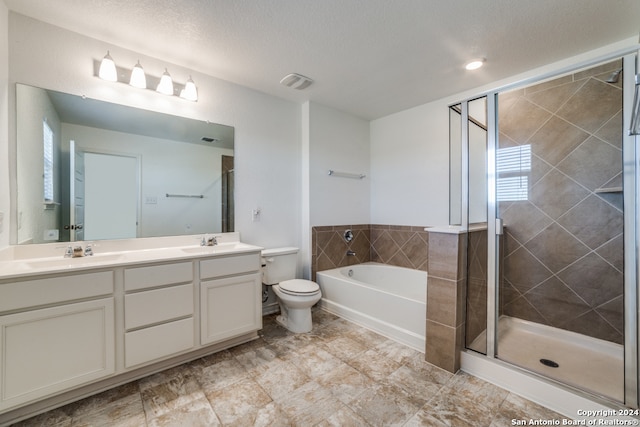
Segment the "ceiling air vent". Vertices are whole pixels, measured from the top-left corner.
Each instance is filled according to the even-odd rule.
[[[282,84],[288,87],[299,90],[303,90],[309,86],[313,83],[312,79],[296,73],[292,73],[284,77],[280,82]]]

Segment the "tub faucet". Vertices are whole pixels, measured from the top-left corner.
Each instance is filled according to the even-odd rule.
[[[354,251],[350,250],[348,250],[346,254],[348,256],[354,256],[357,254]]]

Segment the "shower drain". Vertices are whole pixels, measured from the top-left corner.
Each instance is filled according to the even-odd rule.
[[[554,361],[548,359],[544,359],[544,358],[539,360],[543,365],[554,368],[558,368],[559,366],[559,364]]]

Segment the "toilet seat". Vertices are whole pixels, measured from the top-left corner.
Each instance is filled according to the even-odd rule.
[[[294,279],[283,281],[279,283],[279,288],[283,293],[291,295],[301,295],[301,296],[314,294],[320,291],[319,285],[313,281],[301,279]]]

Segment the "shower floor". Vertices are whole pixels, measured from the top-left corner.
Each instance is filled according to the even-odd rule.
[[[498,322],[498,346],[497,357],[502,360],[561,382],[618,401],[624,401],[624,353],[622,345],[551,327],[515,318],[504,316]],[[473,342],[470,348],[477,348],[486,339],[484,333]],[[539,359],[545,359],[556,362],[559,366],[555,368],[543,365]]]

